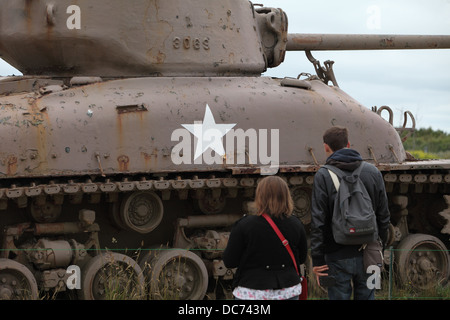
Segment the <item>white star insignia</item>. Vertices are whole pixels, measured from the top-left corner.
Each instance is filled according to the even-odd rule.
[[[197,142],[194,159],[196,159],[202,155],[208,148],[210,148],[215,151],[218,155],[223,156],[225,155],[225,151],[223,145],[222,137],[226,135],[236,124],[216,124],[212,113],[207,103],[204,117],[203,122],[199,121],[194,121],[194,124],[182,124],[182,126],[190,132],[197,138]]]

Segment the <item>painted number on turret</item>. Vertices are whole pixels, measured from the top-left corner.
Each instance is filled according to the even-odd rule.
[[[77,29],[81,29],[81,10],[79,6],[75,5],[71,5],[67,8],[66,13],[70,15],[67,20],[66,25],[69,30]]]
[[[203,48],[205,50],[209,50],[209,38],[204,38],[203,40],[199,38],[192,38],[189,36],[185,36],[187,37],[175,37],[173,40],[173,45],[174,49],[178,49],[183,48],[188,50],[190,49],[199,50]]]

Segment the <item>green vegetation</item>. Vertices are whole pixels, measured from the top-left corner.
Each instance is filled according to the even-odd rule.
[[[391,287],[389,280],[388,270],[383,270],[381,276],[382,277],[381,282],[380,289],[375,291],[375,300],[450,300],[450,285],[437,281],[436,284],[430,286],[429,289],[420,289],[416,288],[410,284],[411,283],[400,285],[394,271],[394,280]],[[312,282],[314,280],[309,280],[308,285],[308,300],[328,300],[326,289],[321,288],[316,284]]]
[[[430,128],[426,129],[421,129],[417,130],[404,142],[404,146],[406,150],[412,154],[415,158],[420,159],[450,159],[450,134],[447,133],[440,130],[436,131]]]

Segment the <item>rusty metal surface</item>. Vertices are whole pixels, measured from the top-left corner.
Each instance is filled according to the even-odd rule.
[[[141,265],[159,266],[161,272],[172,254],[155,252],[147,248],[163,247],[190,261],[181,278],[171,277],[175,295],[182,287],[186,298],[203,298],[209,277],[214,279],[216,288],[225,288],[235,273],[223,264],[221,253],[227,244],[230,226],[244,214],[255,214],[254,194],[262,175],[277,174],[288,183],[294,202],[294,212],[306,226],[310,223],[311,195],[315,173],[326,160],[322,142],[322,133],[334,124],[349,128],[351,147],[359,151],[364,159],[380,168],[392,207],[389,245],[398,245],[413,232],[428,234],[450,233],[450,160],[416,161],[404,149],[401,141],[414,131],[415,121],[411,113],[405,113],[403,127],[395,128],[391,109],[387,106],[368,109],[339,88],[330,61],[321,66],[309,50],[433,49],[450,47],[449,36],[326,35],[288,34],[287,14],[281,9],[254,6],[246,0],[171,0],[135,0],[132,6],[121,0],[59,0],[10,0],[0,4],[0,54],[26,75],[18,77],[0,77],[0,239],[0,271],[11,265],[12,258],[18,269],[31,270],[30,282],[39,279],[39,291],[66,291],[66,267],[72,263],[94,278],[101,259],[100,248],[122,250],[131,255],[146,249]],[[262,72],[283,62],[286,50],[305,50],[318,75],[300,74],[298,78],[277,79],[259,76]],[[222,143],[225,154],[210,146],[197,157],[199,138],[194,126],[201,123],[201,130],[208,129],[225,127]],[[80,298],[104,297],[102,283],[92,284],[85,280]],[[196,281],[202,280],[201,291],[180,284],[194,278],[191,270],[198,270]],[[15,279],[9,273],[0,290],[13,299],[10,288]],[[159,274],[146,270],[148,282],[159,278]],[[445,268],[445,256],[440,263],[435,263],[436,270]],[[388,122],[380,116],[388,111]],[[207,297],[215,297],[217,292],[209,292]],[[125,256],[131,266],[137,263]]]
[[[80,0],[75,3],[70,0],[46,0],[38,1],[20,0],[3,2],[0,8],[0,51],[2,58],[14,66],[24,74],[72,76],[76,75],[112,77],[135,76],[177,76],[188,75],[205,76],[214,75],[259,74],[265,70],[266,63],[259,35],[255,12],[250,2],[229,0],[220,1],[198,0],[175,1],[159,0],[134,0],[132,5],[120,0]]]
[[[450,36],[446,35],[389,35],[367,34],[288,34],[287,51],[300,51],[313,50],[317,51],[326,50],[383,50],[406,49],[450,49]]]
[[[279,130],[279,164],[286,167],[300,165],[314,165],[316,161],[323,164],[326,158],[320,137],[324,128],[334,125],[347,126],[351,134],[350,139],[353,147],[361,151],[364,158],[370,159],[375,155],[379,162],[391,163],[405,160],[406,155],[399,137],[394,128],[377,114],[370,111],[337,87],[330,87],[317,80],[308,81],[310,89],[282,86],[280,80],[263,77],[240,78],[146,78],[117,80],[58,90],[54,93],[15,95],[0,97],[0,130],[4,143],[0,155],[0,173],[5,177],[58,176],[77,176],[87,174],[108,175],[120,173],[163,172],[226,171],[238,166],[250,169],[254,165],[259,166],[261,158],[256,155],[242,163],[222,161],[208,165],[194,161],[194,138],[189,146],[192,155],[182,163],[175,164],[171,156],[172,150],[180,141],[171,141],[173,131],[183,128],[181,124],[189,124],[203,119],[208,104],[217,123],[236,124],[234,130],[266,130],[269,138],[271,130]],[[225,135],[224,144],[228,141]],[[369,144],[373,152],[369,152]]]
[[[446,170],[450,169],[450,160],[446,159],[434,160],[411,161],[407,161],[400,163],[390,164],[382,163],[378,165],[379,169],[382,171],[387,170],[385,171],[392,170],[425,170],[442,169],[446,169]]]
[[[37,1],[10,1],[0,7],[0,52],[5,60],[25,74],[36,75],[125,77],[144,76],[231,76],[239,74],[257,75],[265,71],[267,67],[275,67],[283,62],[286,50],[361,50],[394,49],[421,49],[450,48],[450,36],[403,35],[288,34],[287,16],[281,9],[269,8],[255,8],[247,1],[230,1],[213,2],[206,0],[169,1],[155,0],[137,0],[131,7],[118,0],[78,1],[75,6],[70,0],[62,0],[55,3],[49,0]]]

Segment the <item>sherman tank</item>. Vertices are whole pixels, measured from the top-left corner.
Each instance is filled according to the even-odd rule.
[[[391,226],[388,246],[399,249],[395,254],[396,269],[403,282],[425,289],[449,278],[450,260],[448,252],[450,228],[450,160],[423,161],[411,158],[401,143],[415,129],[412,113],[405,113],[405,125],[399,129],[393,126],[391,109],[387,106],[369,109],[339,88],[330,60],[320,64],[311,53],[318,50],[450,49],[450,38],[446,36],[356,35],[289,34],[287,14],[281,9],[257,6],[246,0],[136,0],[131,3],[120,0],[14,0],[0,4],[0,57],[22,72],[23,76],[1,77],[0,82],[0,236],[0,298],[5,299],[35,299],[53,295],[81,299],[112,299],[123,293],[127,299],[209,299],[229,297],[234,270],[227,269],[221,258],[232,224],[244,214],[254,214],[253,198],[257,182],[266,175],[278,174],[288,182],[295,204],[295,213],[307,227],[310,222],[311,193],[314,174],[326,159],[321,139],[323,132],[332,125],[348,126],[352,148],[360,152],[364,159],[376,165],[383,174],[390,203]],[[265,71],[281,64],[288,50],[302,50],[313,64],[317,75],[301,74],[296,78],[274,78],[262,76]]]

